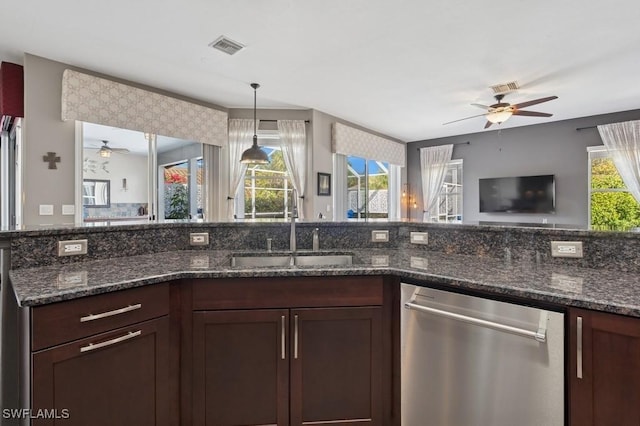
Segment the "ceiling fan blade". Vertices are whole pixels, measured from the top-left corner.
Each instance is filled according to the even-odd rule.
[[[482,113],[484,114],[480,114],[464,118],[443,123],[443,125],[445,125],[461,121],[469,119],[478,117],[487,115],[487,113]]]
[[[484,127],[484,129],[486,129],[490,127],[493,123],[491,121],[487,121]]]
[[[511,106],[516,109],[524,108],[530,106],[534,105],[553,100],[559,98],[556,96],[551,96],[549,97],[541,98],[512,105]]]
[[[512,115],[526,116],[539,117],[550,117],[554,114],[539,112],[533,111],[519,110],[515,110]]]
[[[122,153],[125,154],[130,152],[130,150],[125,148],[111,148],[112,152]]]
[[[477,103],[473,103],[470,105],[483,109],[488,110],[492,108],[490,106]]]

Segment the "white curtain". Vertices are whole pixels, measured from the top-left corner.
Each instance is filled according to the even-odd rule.
[[[430,221],[431,214],[437,210],[437,201],[442,188],[445,177],[448,164],[451,160],[453,148],[453,144],[449,144],[420,149],[421,176],[422,183],[423,205],[424,206],[423,215],[423,221]]]
[[[617,169],[623,180],[627,188],[637,201],[640,203],[640,120],[632,121],[597,126],[601,137],[608,152],[611,156]]]
[[[298,218],[304,218],[303,200],[305,196],[304,192],[306,185],[307,160],[306,147],[306,139],[305,122],[301,120],[278,120],[277,122],[282,151],[285,164],[291,178],[292,183],[299,197],[298,204]]]
[[[247,168],[246,164],[240,163],[242,153],[251,146],[254,132],[254,121],[250,119],[229,119],[229,139],[228,143],[229,153],[229,183],[227,201],[227,215],[228,219],[234,219],[235,209],[235,198],[241,185]],[[260,124],[258,120],[256,127]]]

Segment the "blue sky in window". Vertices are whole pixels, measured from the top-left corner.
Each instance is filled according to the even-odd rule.
[[[365,164],[367,160],[359,157],[348,156],[347,159],[348,163],[358,174],[363,175],[365,171]],[[380,168],[376,162],[372,160],[369,160],[369,175],[373,174],[384,173],[384,170]]]

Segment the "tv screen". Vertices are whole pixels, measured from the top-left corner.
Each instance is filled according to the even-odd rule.
[[[479,179],[480,212],[495,213],[555,213],[555,182],[554,175],[540,175],[538,176],[504,177]]]

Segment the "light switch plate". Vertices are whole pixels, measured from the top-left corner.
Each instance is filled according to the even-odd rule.
[[[209,234],[207,233],[190,233],[190,237],[189,241],[191,246],[205,246],[209,244]]]
[[[54,213],[54,207],[55,206],[46,204],[47,205],[42,204],[44,205],[39,205],[39,215],[43,216],[46,215],[53,215]]]
[[[428,245],[428,232],[410,232],[410,242],[416,244]]]
[[[74,240],[58,241],[58,256],[67,256],[82,255],[87,254],[88,242],[85,238],[80,240]]]
[[[389,231],[387,230],[372,230],[371,233],[371,241],[374,242],[388,242],[389,240]]]
[[[74,215],[75,213],[75,205],[71,205],[63,204],[62,207],[62,215]]]
[[[583,247],[581,241],[551,241],[551,253],[552,257],[583,258]]]

